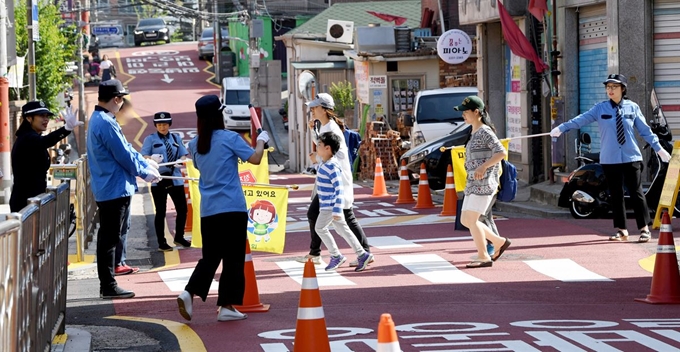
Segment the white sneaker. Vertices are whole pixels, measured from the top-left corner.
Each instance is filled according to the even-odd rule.
[[[318,265],[321,263],[320,259],[322,258],[319,256],[308,255],[310,254],[306,255],[307,256],[297,258],[296,261],[300,263],[305,263],[309,260],[307,259],[312,259],[313,264]]]
[[[190,293],[184,290],[177,298],[178,305],[181,316],[190,321],[192,318],[192,297]]]
[[[355,261],[350,262],[349,266],[352,267],[357,267],[358,265],[358,260],[353,260]],[[375,261],[374,258],[371,258],[368,263],[370,264],[374,262]]]
[[[217,319],[219,321],[223,321],[242,320],[247,318],[247,314],[244,314],[240,312],[234,308],[232,310],[222,307],[220,307]]]

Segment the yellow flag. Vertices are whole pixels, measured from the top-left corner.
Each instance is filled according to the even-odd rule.
[[[193,212],[186,215],[192,217],[192,247],[197,248],[202,248],[202,246],[200,210],[201,196],[199,188],[199,182],[197,181],[200,177],[200,173],[194,166],[192,161],[188,161],[186,164],[187,173],[188,177],[195,179],[189,181],[189,189],[192,208]]]
[[[269,184],[268,153],[265,149],[260,165],[255,165],[239,160],[238,170],[240,179],[242,183],[258,183]]]
[[[248,234],[250,246],[252,251],[260,251],[280,254],[284,252],[286,222],[288,199],[288,190],[282,187],[252,186],[245,185],[243,188],[248,208]]]
[[[463,192],[465,188],[466,184],[467,173],[465,167],[465,146],[454,146],[451,150],[452,163],[454,175],[455,188],[457,192]],[[500,141],[505,149],[508,150],[509,144],[509,139],[501,139]]]

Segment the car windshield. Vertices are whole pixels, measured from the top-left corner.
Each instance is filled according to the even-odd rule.
[[[213,37],[214,29],[212,28],[207,28],[203,30],[201,37],[203,39],[212,39]],[[228,35],[228,29],[222,28],[221,32],[223,37],[227,37]]]
[[[250,104],[250,90],[226,90],[226,97],[224,103],[226,105],[246,105]]]
[[[455,111],[453,108],[461,103],[471,93],[449,93],[447,94],[423,95],[418,99],[416,114],[417,122],[448,122],[454,120],[462,120],[462,111]]]
[[[138,27],[143,26],[161,26],[165,25],[164,21],[161,19],[143,19],[139,21]]]

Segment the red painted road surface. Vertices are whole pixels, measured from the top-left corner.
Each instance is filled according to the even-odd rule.
[[[468,231],[454,231],[453,218],[436,217],[442,208],[415,212],[410,205],[393,205],[397,197],[373,198],[369,188],[356,188],[357,216],[364,225],[377,260],[365,272],[357,273],[345,263],[335,274],[324,272],[323,266],[317,266],[321,297],[333,351],[375,351],[376,331],[381,313],[390,313],[395,322],[403,351],[680,351],[680,311],[677,306],[651,305],[633,301],[649,294],[652,274],[641,267],[639,261],[655,253],[658,231],[653,231],[654,239],[646,244],[610,242],[611,220],[577,220],[498,218],[497,225],[502,235],[512,239],[512,246],[492,268],[466,269],[464,265],[476,257]],[[221,323],[216,321],[216,290],[212,290],[206,303],[195,298],[193,321],[187,322],[178,314],[176,300],[201,254],[200,249],[179,250],[181,265],[162,270],[118,277],[119,285],[137,292],[136,298],[115,303],[116,315],[163,319],[187,324],[200,337],[207,351],[292,351],[303,265],[293,260],[307,253],[309,242],[305,216],[310,190],[291,191],[285,252],[281,255],[253,252],[261,303],[272,304],[269,313],[250,313],[247,320]],[[161,48],[190,57],[198,72],[169,74],[172,83],[161,82],[162,74],[138,74],[129,83],[136,111],[147,124],[142,136],[152,132],[152,113],[165,109],[173,114],[173,128],[193,128],[192,105],[200,95],[218,91],[204,80],[210,76],[202,71],[207,63],[194,59],[195,47],[168,45]],[[314,182],[310,176],[276,174],[271,183],[308,185]],[[148,48],[120,50],[121,61],[134,57]],[[137,134],[144,124],[124,126],[129,139]],[[344,242],[337,238],[342,251],[351,261],[355,257]],[[680,230],[680,222],[674,220],[673,226]],[[231,235],[225,223],[225,235]]]

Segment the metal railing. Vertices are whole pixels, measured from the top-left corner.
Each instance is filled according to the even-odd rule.
[[[0,272],[0,307],[2,315],[0,319],[0,350],[25,352],[38,351],[49,351],[53,338],[58,334],[64,334],[65,323],[67,276],[68,236],[70,194],[69,183],[63,183],[55,187],[48,187],[47,192],[28,200],[29,204],[17,213],[8,214],[6,221],[0,223],[0,267],[4,268]]]

